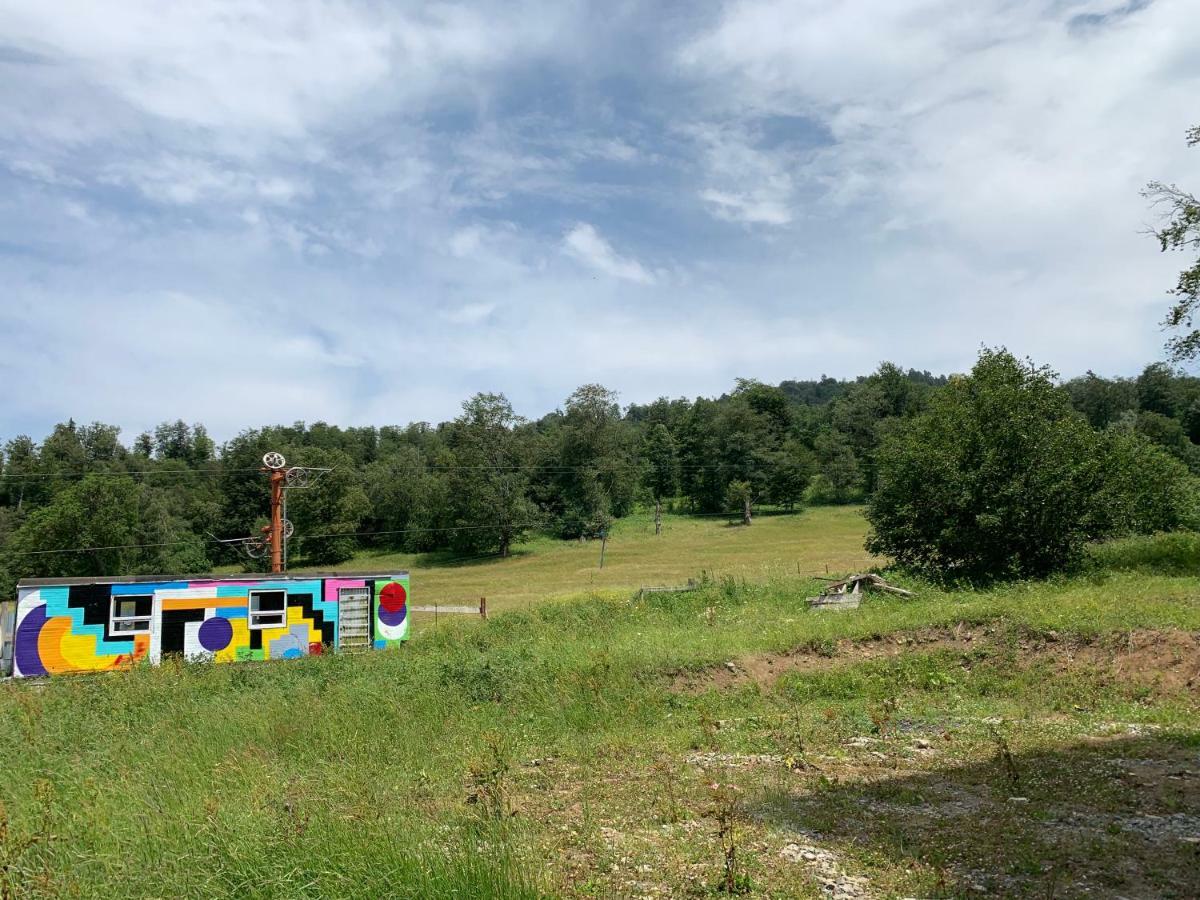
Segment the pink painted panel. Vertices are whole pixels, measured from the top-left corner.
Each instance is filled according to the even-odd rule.
[[[337,602],[339,589],[344,588],[362,588],[366,586],[366,579],[325,579],[324,600],[327,602]]]

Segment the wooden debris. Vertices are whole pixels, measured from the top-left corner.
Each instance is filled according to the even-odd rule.
[[[657,593],[677,593],[694,591],[699,589],[700,585],[693,579],[689,579],[685,585],[673,586],[642,586],[634,599],[641,600],[648,594]]]
[[[905,597],[915,597],[913,592],[891,585],[878,575],[866,573],[853,575],[845,579],[831,583],[823,590],[820,596],[807,599],[808,606],[815,608],[824,607],[850,609],[857,608],[865,591],[883,591]]]

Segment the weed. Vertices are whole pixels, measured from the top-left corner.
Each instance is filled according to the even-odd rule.
[[[728,895],[747,894],[754,888],[748,875],[739,869],[737,823],[742,813],[741,791],[736,785],[713,783],[709,787],[712,804],[709,815],[717,821],[717,833],[722,855],[722,869],[721,890]]]
[[[894,723],[894,715],[898,708],[898,700],[893,697],[885,697],[880,704],[869,711],[870,719],[872,723],[872,733],[882,736],[887,736],[892,730]]]
[[[486,754],[484,759],[471,764],[468,773],[469,789],[466,802],[475,807],[484,818],[502,820],[511,816],[513,812],[508,787],[508,781],[511,769],[511,758],[509,748],[500,734],[492,732],[484,736]]]
[[[681,820],[679,793],[679,782],[677,764],[669,757],[659,757],[654,766],[654,770],[662,787],[656,797],[659,810],[659,821],[668,824],[675,824]]]
[[[720,721],[707,709],[700,709],[698,723],[700,728],[701,740],[699,744],[694,745],[694,749],[707,749],[714,750],[719,747],[718,732],[720,728]]]
[[[1020,786],[1020,772],[1008,741],[999,729],[995,723],[988,723],[988,732],[995,749],[995,757],[1011,790],[1017,790]]]

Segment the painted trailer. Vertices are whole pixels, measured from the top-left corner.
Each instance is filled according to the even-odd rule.
[[[152,665],[173,654],[192,659],[225,662],[296,658],[332,650],[383,649],[403,643],[409,634],[408,572],[311,575],[64,578],[26,579],[18,582],[11,673],[16,678],[119,669],[147,659]]]

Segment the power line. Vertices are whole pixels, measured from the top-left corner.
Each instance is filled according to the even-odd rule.
[[[21,479],[42,479],[96,476],[105,477],[162,476],[218,475],[236,472],[258,472],[261,468],[202,469],[197,468],[187,469],[139,470],[98,470],[21,473],[0,473],[0,478]]]
[[[487,464],[471,465],[424,463],[412,463],[388,466],[392,469],[427,472],[476,471],[529,471],[553,473],[580,471],[593,471],[601,473],[615,469],[641,468],[650,464],[643,460],[629,460],[599,464],[563,465],[548,465],[536,463],[504,465]],[[182,477],[195,475],[218,476],[235,473],[256,473],[261,471],[261,467],[222,468],[218,463],[213,469],[128,470],[101,470],[24,473],[0,473],[0,479],[47,479],[60,478],[153,476],[160,477]],[[677,464],[673,469],[678,472],[693,472],[729,470],[730,466],[723,464]],[[362,466],[351,468],[339,467],[336,471],[360,477],[368,477]],[[386,464],[385,458],[377,461]]]
[[[550,524],[549,519],[539,522],[515,523],[502,523],[466,526],[422,527],[388,530],[351,532],[324,533],[296,536],[301,540],[309,540],[321,538],[379,536],[412,533],[451,532],[507,528],[532,528]],[[11,555],[49,555],[131,549],[146,549],[185,545],[194,543],[215,544],[235,543],[242,539],[211,539],[182,540],[139,544],[126,544],[40,550],[6,551]]]

